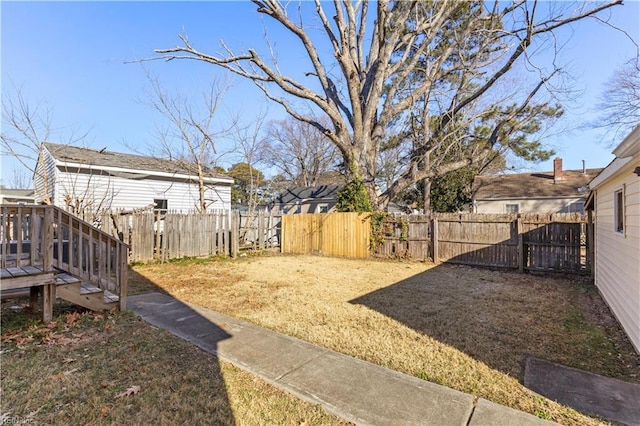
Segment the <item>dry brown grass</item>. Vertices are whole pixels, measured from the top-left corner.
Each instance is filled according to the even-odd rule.
[[[151,326],[128,314],[76,314],[72,307],[57,313],[55,323],[43,325],[24,312],[15,313],[3,302],[2,317],[2,363],[0,423],[93,425],[110,424],[134,425],[149,424],[167,425],[184,424],[256,425],[273,424],[293,425],[308,424],[318,425],[346,423],[328,414],[320,407],[304,402],[225,362],[164,331]],[[133,386],[140,386],[139,392],[128,396],[115,397]]]
[[[596,420],[533,394],[521,384],[524,361],[529,355],[631,381],[640,381],[638,357],[592,285],[584,279],[533,276],[456,266],[384,261],[367,261],[301,256],[270,256],[227,261],[187,261],[158,265],[137,266],[132,284],[134,291],[150,290],[155,286],[187,302],[196,304],[372,362],[565,424],[598,424]]]

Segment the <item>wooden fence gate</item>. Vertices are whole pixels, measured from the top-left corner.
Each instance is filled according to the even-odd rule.
[[[370,214],[352,213],[322,213],[320,214],[295,214],[282,216],[282,236],[281,249],[283,253],[294,254],[312,254],[356,258],[368,258],[370,251]]]

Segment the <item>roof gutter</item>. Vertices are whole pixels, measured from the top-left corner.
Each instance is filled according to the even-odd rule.
[[[613,175],[631,161],[633,157],[628,157],[624,158],[616,158],[597,176],[589,183],[589,189],[593,190],[602,183]]]

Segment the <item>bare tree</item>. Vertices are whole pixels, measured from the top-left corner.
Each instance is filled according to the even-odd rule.
[[[598,117],[593,124],[594,127],[608,130],[604,137],[610,145],[616,144],[633,129],[640,124],[640,58],[634,58],[616,70],[606,83],[597,105]]]
[[[161,142],[161,156],[177,161],[198,179],[199,202],[196,208],[204,213],[213,201],[206,198],[208,186],[205,178],[211,175],[218,159],[216,155],[216,140],[230,133],[236,126],[236,119],[229,120],[225,126],[220,126],[221,119],[214,123],[224,97],[229,89],[230,85],[228,81],[214,79],[201,95],[200,102],[196,102],[181,94],[170,94],[162,85],[158,79],[147,73],[150,89],[144,101],[149,106],[167,120],[166,124],[156,126],[156,133]]]
[[[320,184],[322,178],[326,176],[328,172],[336,170],[340,161],[340,155],[335,145],[315,127],[307,123],[296,120],[292,118],[269,122],[266,132],[266,137],[260,147],[260,158],[265,164],[277,168],[283,176],[298,186],[316,186]]]
[[[364,182],[370,199],[378,209],[414,182],[433,178],[478,162],[484,162],[497,151],[510,150],[523,158],[537,160],[549,155],[533,137],[547,119],[557,118],[562,112],[560,108],[540,99],[543,93],[553,93],[552,79],[562,74],[555,60],[548,64],[539,64],[534,61],[537,50],[559,51],[556,30],[621,4],[623,0],[612,0],[601,3],[543,3],[521,0],[491,3],[448,1],[431,2],[382,0],[378,2],[335,0],[331,12],[325,12],[326,3],[316,0],[313,21],[309,24],[309,8],[302,2],[294,12],[277,0],[253,0],[258,12],[271,22],[286,30],[298,44],[310,67],[304,78],[282,72],[273,46],[269,44],[270,58],[252,49],[238,54],[222,42],[223,53],[206,53],[196,48],[186,36],[180,36],[183,45],[156,50],[157,59],[186,59],[202,61],[224,68],[255,83],[269,99],[280,104],[292,117],[315,127],[337,146],[353,182]],[[397,140],[408,147],[405,165],[398,178],[380,195],[375,189],[381,147],[393,125],[400,121],[405,122],[405,129]],[[523,81],[510,87],[508,95],[503,93],[507,76],[525,68],[535,73],[535,81]],[[316,114],[306,114],[299,101],[329,117],[330,126],[319,121]],[[461,157],[441,162],[452,150],[463,153]],[[331,46],[330,53],[317,45],[318,36]]]
[[[13,169],[13,175],[9,183],[8,187],[16,189],[29,189],[33,187],[33,183],[31,178],[28,173],[25,169]]]
[[[259,188],[264,182],[264,175],[256,167],[261,161],[259,154],[263,141],[261,135],[265,120],[266,113],[259,113],[255,119],[249,124],[237,125],[231,135],[231,137],[234,142],[234,150],[236,158],[241,161],[233,167],[238,167],[244,171],[246,185],[245,189],[247,196],[247,202],[250,216],[254,213],[258,204],[262,199],[258,192]]]
[[[51,177],[48,171],[48,165],[44,164],[44,156],[40,155],[44,147],[44,143],[49,141],[51,137],[62,138],[60,129],[53,128],[52,123],[53,110],[43,101],[31,105],[25,97],[21,88],[13,85],[10,90],[4,92],[2,99],[2,131],[0,135],[0,141],[3,153],[13,157],[27,170],[33,175],[35,189],[43,196],[43,203],[52,204],[51,195],[53,191]],[[87,132],[81,133],[71,129],[63,140],[68,144],[76,144],[86,140]]]

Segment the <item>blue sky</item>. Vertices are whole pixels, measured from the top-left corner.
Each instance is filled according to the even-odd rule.
[[[222,39],[237,52],[254,46],[263,51],[263,21],[249,2],[4,2],[0,3],[1,25],[1,88],[4,94],[13,85],[20,87],[29,103],[46,102],[53,110],[53,125],[68,133],[68,126],[91,131],[87,143],[92,147],[127,152],[132,145],[144,153],[155,141],[153,131],[157,117],[140,100],[148,84],[141,64],[124,63],[133,59],[153,56],[153,49],[173,46],[179,43],[177,35],[186,33],[195,46],[205,51],[219,51],[218,42]],[[634,55],[637,48],[622,34],[594,21],[579,22],[563,35],[566,39],[573,33],[561,57],[576,78],[575,87],[580,93],[567,107],[567,114],[556,130],[545,142],[564,158],[564,168],[580,168],[584,159],[589,167],[603,167],[612,159],[611,148],[599,143],[598,133],[581,127],[596,112],[593,107],[606,81],[615,68]],[[144,66],[170,89],[194,95],[214,77],[227,75],[213,66],[192,61],[146,62]],[[279,106],[268,104],[254,85],[235,77],[231,91],[225,98],[225,112],[218,115],[223,122],[234,112],[242,111],[243,118],[249,119],[259,111],[268,110],[269,118],[278,119],[286,116]],[[621,27],[638,42],[640,38],[640,2],[628,0],[624,6],[612,9],[612,22]],[[300,62],[301,52],[289,48],[282,32],[268,29],[284,62],[283,66]],[[16,162],[5,155],[2,159],[3,184],[11,179]],[[523,165],[530,170],[551,170],[550,162]]]

